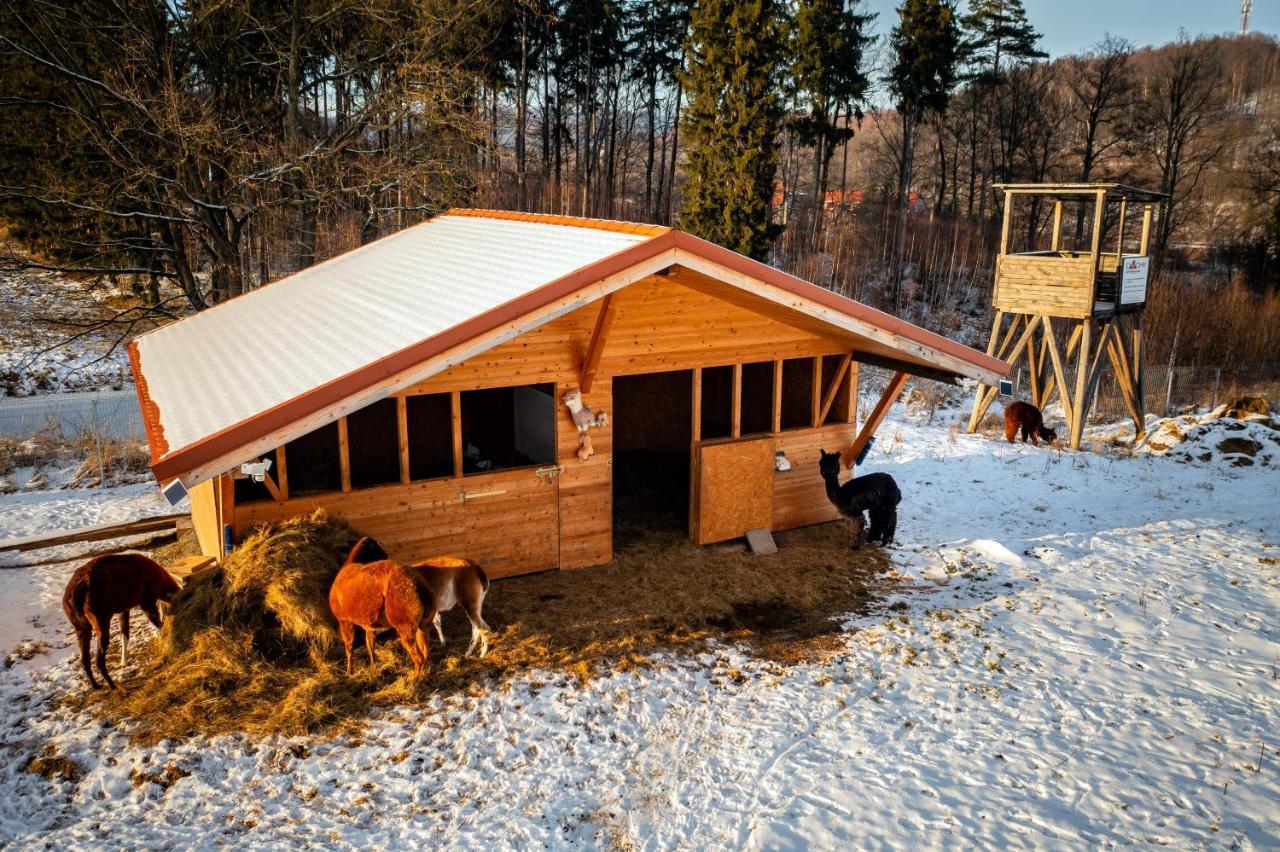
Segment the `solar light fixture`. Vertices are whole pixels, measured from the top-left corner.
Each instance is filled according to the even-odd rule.
[[[273,462],[269,459],[261,459],[255,462],[242,464],[241,469],[241,473],[259,483],[264,481],[265,476],[271,467]]]

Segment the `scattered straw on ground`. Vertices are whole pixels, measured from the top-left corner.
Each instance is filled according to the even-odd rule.
[[[819,659],[840,645],[840,615],[867,612],[882,598],[891,581],[879,578],[890,566],[886,555],[874,547],[851,553],[842,524],[829,524],[778,534],[779,554],[755,558],[740,544],[696,548],[674,529],[632,536],[610,565],[581,571],[547,573],[495,581],[485,604],[485,617],[493,629],[490,654],[482,660],[464,657],[470,630],[459,608],[444,615],[445,648],[432,641],[431,672],[414,682],[405,655],[389,635],[380,639],[375,667],[360,653],[354,677],[342,674],[342,653],[327,605],[327,588],[354,533],[347,526],[320,513],[258,532],[240,546],[221,569],[196,579],[183,593],[160,636],[137,656],[142,660],[117,692],[89,693],[81,701],[112,718],[137,722],[136,734],[143,742],[202,733],[302,734],[353,727],[374,706],[423,703],[438,692],[473,691],[495,684],[501,677],[535,669],[567,672],[586,680],[598,673],[642,666],[655,651],[700,650],[709,637],[732,640],[762,656],[784,664]]]

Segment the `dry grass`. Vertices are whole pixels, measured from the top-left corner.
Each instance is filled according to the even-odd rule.
[[[138,655],[142,661],[120,691],[76,698],[109,718],[136,721],[136,736],[143,741],[234,731],[288,735],[353,729],[372,707],[424,703],[438,693],[481,690],[504,677],[537,669],[566,673],[586,681],[597,674],[642,666],[656,651],[695,652],[711,637],[739,642],[757,655],[786,664],[819,659],[840,646],[840,615],[872,609],[891,584],[880,577],[891,565],[879,550],[848,551],[843,526],[830,524],[778,534],[780,553],[769,557],[751,557],[740,544],[698,548],[674,531],[634,537],[610,565],[576,572],[552,572],[497,581],[486,601],[485,617],[493,628],[490,654],[482,660],[462,657],[470,632],[459,609],[445,615],[446,648],[433,643],[431,672],[415,683],[399,645],[383,637],[372,669],[361,653],[354,677],[346,678],[327,605],[327,588],[353,532],[320,513],[251,536],[227,561],[226,567],[196,581],[184,591],[159,638]]]

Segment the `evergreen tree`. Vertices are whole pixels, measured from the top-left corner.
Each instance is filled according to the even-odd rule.
[[[895,100],[902,133],[898,180],[898,219],[894,235],[892,256],[894,308],[898,307],[902,270],[902,255],[909,201],[917,129],[925,115],[944,112],[956,79],[960,54],[960,35],[956,20],[956,10],[951,0],[905,0],[898,8],[900,21],[889,36],[895,62],[885,82]]]
[[[687,162],[681,228],[736,251],[763,260],[780,228],[771,222],[770,208],[778,159],[776,138],[783,115],[780,81],[783,29],[777,0],[704,0],[693,10],[684,85],[690,100],[684,118]]]
[[[1029,23],[1022,0],[970,0],[970,11],[961,22],[966,35],[962,49],[971,66],[976,70],[976,78],[992,85],[1002,78],[1002,64],[1023,62],[1048,56],[1036,46],[1041,36]]]
[[[792,73],[797,95],[808,109],[792,123],[801,141],[814,149],[814,206],[820,212],[827,185],[829,163],[837,147],[851,139],[854,133],[850,123],[870,84],[863,70],[864,53],[872,38],[867,31],[875,15],[860,14],[860,4],[855,0],[801,0],[794,16],[791,49],[793,56]],[[846,120],[842,126],[839,122],[841,109]]]

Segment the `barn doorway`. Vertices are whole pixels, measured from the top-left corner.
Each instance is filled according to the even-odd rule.
[[[613,524],[615,549],[626,549],[630,544],[656,532],[685,536],[688,528],[693,373],[689,370],[613,377]]]

